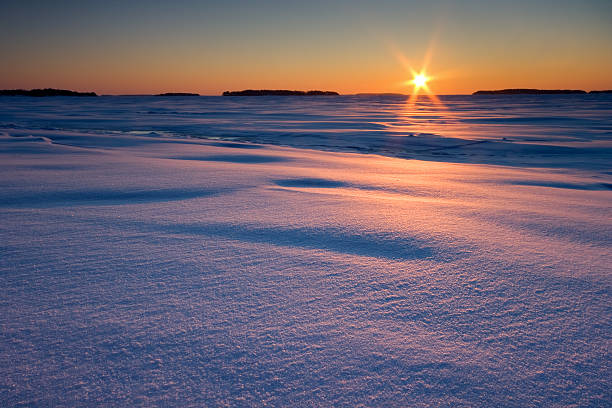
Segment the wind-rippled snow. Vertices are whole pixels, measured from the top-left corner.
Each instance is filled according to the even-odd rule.
[[[410,109],[400,97],[278,98],[156,98],[152,97],[50,98],[0,98],[0,400],[3,406],[555,406],[606,406],[612,403],[610,388],[612,199],[610,157],[610,98],[589,95],[565,97],[443,97],[444,108],[426,103]]]

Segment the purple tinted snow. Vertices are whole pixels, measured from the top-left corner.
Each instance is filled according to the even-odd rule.
[[[561,99],[444,97],[445,111],[421,104],[420,112],[407,112],[402,97],[337,97],[332,101],[267,98],[240,102],[231,98],[152,99],[103,97],[81,101],[0,100],[0,406],[535,406],[609,406],[612,401],[610,371],[612,331],[610,117],[610,104],[580,96]],[[337,151],[331,152],[263,145],[250,152],[242,140]],[[336,152],[355,151],[425,158],[427,162]],[[227,141],[193,139],[184,136],[214,136]],[[504,115],[525,116],[526,120],[503,120]],[[458,163],[506,163],[508,167]],[[465,119],[482,117],[478,124]]]

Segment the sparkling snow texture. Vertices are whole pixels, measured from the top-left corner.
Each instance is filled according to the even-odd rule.
[[[349,406],[606,406],[612,404],[610,377],[612,228],[611,99],[592,97],[570,110],[571,98],[446,98],[444,108],[425,104],[411,111],[396,97],[262,98],[0,98],[0,406]]]

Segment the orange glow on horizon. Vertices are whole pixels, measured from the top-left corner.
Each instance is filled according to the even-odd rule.
[[[168,92],[194,92],[206,95],[219,95],[224,91],[250,89],[329,90],[343,94],[366,93],[400,93],[411,96],[415,84],[426,98],[426,88],[412,82],[411,68],[431,76],[425,84],[435,95],[470,94],[476,91],[511,88],[570,89],[597,90],[612,89],[612,27],[608,20],[610,1],[592,0],[584,7],[575,2],[562,2],[554,7],[524,1],[517,5],[501,2],[478,8],[471,2],[435,2],[397,1],[382,8],[374,2],[330,2],[315,2],[307,7],[298,2],[283,2],[277,7],[270,2],[243,2],[241,14],[226,2],[192,2],[186,7],[170,7],[164,2],[154,2],[145,9],[129,2],[61,2],[55,6],[42,6],[48,2],[12,2],[3,9],[5,36],[2,49],[10,58],[0,66],[0,89],[60,88],[102,94],[154,94]],[[58,16],[52,25],[30,23],[47,20],[49,8]],[[313,24],[313,15],[326,17]],[[82,21],[94,21],[91,27],[82,25]]]

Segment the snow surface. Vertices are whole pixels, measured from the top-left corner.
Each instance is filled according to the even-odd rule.
[[[416,124],[419,111],[405,112],[393,98],[370,97],[371,108],[366,113],[367,98],[296,99],[168,98],[101,98],[84,101],[67,98],[0,98],[0,405],[5,406],[520,406],[611,406],[611,303],[612,232],[609,99],[591,99],[560,118],[568,99],[488,99],[450,98],[438,115],[435,134],[420,131],[427,123]],[[541,117],[526,124],[476,124],[469,140],[469,119],[506,103],[508,117]],[[294,119],[312,135],[320,131],[321,150],[281,146],[307,144],[316,138],[274,134],[276,120],[281,128]],[[413,121],[409,147],[397,148],[398,137],[389,129],[393,109],[404,112],[402,120]],[[452,143],[465,147],[439,150],[449,154],[438,158],[423,152],[424,161],[381,156],[417,156],[419,147]],[[348,124],[320,125],[317,114],[336,103],[335,120],[344,115]],[[370,133],[377,116],[385,116],[382,131]],[[213,136],[235,141],[187,138],[192,129],[195,137]],[[238,142],[264,140],[277,146]],[[353,141],[361,153],[346,153]],[[392,141],[386,151],[380,147],[385,138]],[[142,112],[158,109],[152,119]]]

